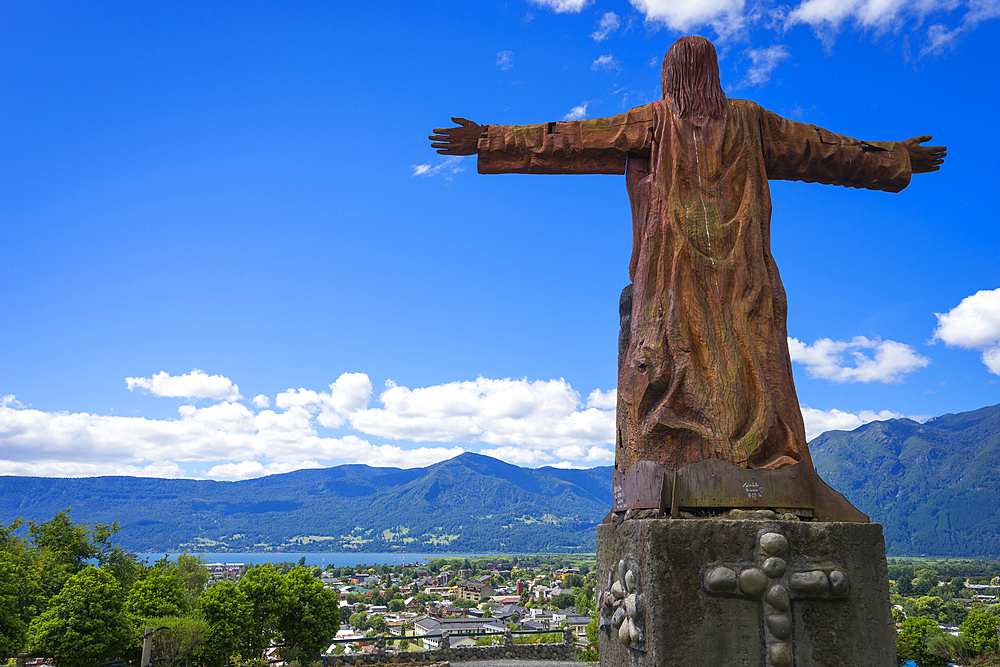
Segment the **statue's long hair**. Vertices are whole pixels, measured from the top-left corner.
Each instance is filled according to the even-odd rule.
[[[662,75],[663,98],[673,100],[679,117],[683,119],[696,115],[720,118],[725,115],[726,97],[721,87],[717,56],[714,46],[708,39],[698,36],[685,36],[674,43],[666,54],[663,62]]]

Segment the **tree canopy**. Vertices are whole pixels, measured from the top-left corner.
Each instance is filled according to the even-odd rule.
[[[46,611],[32,621],[28,629],[30,650],[54,656],[61,667],[91,667],[98,663],[121,657],[123,652],[136,644],[137,640],[122,605],[121,587],[111,574],[89,565],[71,576]]]

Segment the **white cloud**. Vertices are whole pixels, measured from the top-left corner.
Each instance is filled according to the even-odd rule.
[[[276,406],[282,409],[293,406],[303,406],[313,413],[319,410],[318,422],[327,428],[338,428],[345,424],[344,415],[356,412],[365,408],[372,393],[371,383],[367,375],[362,373],[345,373],[329,386],[330,392],[318,392],[301,388],[297,390],[289,389],[279,394],[276,399]]]
[[[307,406],[316,405],[322,403],[323,399],[322,395],[315,391],[302,388],[297,390],[293,389],[289,389],[276,395],[275,406],[283,410],[295,406]]]
[[[742,83],[743,86],[759,86],[769,81],[772,73],[780,63],[791,56],[785,45],[773,45],[764,49],[751,49],[747,54],[752,63]]]
[[[836,430],[850,431],[872,421],[901,418],[906,416],[900,413],[887,410],[877,412],[870,410],[864,410],[854,413],[833,409],[825,411],[800,405],[805,425],[807,442],[827,431]],[[923,414],[911,418],[918,422],[917,417],[924,418]]]
[[[993,290],[983,290],[965,298],[952,310],[944,314],[934,313],[939,321],[934,333],[934,340],[940,340],[950,346],[973,350],[981,350],[983,362],[993,374],[1000,375],[1000,288]]]
[[[607,54],[599,57],[593,61],[591,69],[595,71],[599,69],[612,70],[620,70],[620,66],[611,54]]]
[[[984,350],[981,357],[984,363],[992,374],[1000,375],[1000,345]]]
[[[513,66],[513,51],[505,50],[497,53],[496,65],[502,70],[506,71],[511,69]]]
[[[479,453],[499,459],[515,465],[528,466],[536,466],[540,464],[545,464],[563,468],[583,468],[614,464],[614,453],[610,448],[601,446],[586,447],[575,445],[556,448],[550,452],[542,449],[508,446],[504,446],[480,450]],[[557,459],[564,459],[561,463],[549,463]]]
[[[435,447],[423,447],[412,449],[405,449],[397,446],[387,445],[374,446],[363,441],[364,445],[363,449],[364,461],[367,465],[378,467],[397,467],[404,468],[423,467],[458,456],[467,450],[457,446],[449,448]]]
[[[592,408],[611,410],[616,408],[617,404],[617,390],[615,389],[604,392],[599,389],[594,389],[588,397],[587,402],[587,407]]]
[[[258,394],[260,395],[255,396],[252,401],[255,407],[261,408],[265,408],[270,407],[270,398],[262,394]]]
[[[590,36],[596,41],[600,42],[607,38],[620,27],[620,18],[613,12],[605,12],[602,16],[598,23],[596,30]]]
[[[168,477],[185,476],[178,463],[222,461],[210,471],[211,476],[235,477],[309,467],[319,460],[413,467],[450,458],[464,451],[461,447],[405,449],[394,446],[375,446],[352,434],[338,439],[317,436],[312,414],[301,405],[293,405],[280,413],[265,409],[256,415],[238,403],[225,402],[201,409],[188,405],[179,407],[179,419],[162,420],[77,413],[52,413],[12,406],[13,399],[0,407],[0,474],[75,476],[106,475],[134,475]],[[240,466],[240,462],[255,459],[262,467]]]
[[[330,393],[326,401],[330,408],[341,413],[349,413],[364,409],[367,405],[372,393],[372,385],[367,375],[363,373],[343,373],[335,382],[330,385]]]
[[[55,477],[131,476],[136,477],[180,478],[190,477],[175,462],[165,461],[142,465],[94,463],[48,459],[28,462],[0,460],[0,475]]]
[[[905,0],[805,0],[787,14],[785,28],[798,24],[806,24],[812,27],[828,46],[844,23],[852,22],[857,28],[878,33],[898,30],[909,21],[919,26],[925,23],[931,15],[941,15],[946,21],[952,19],[955,23],[951,28],[944,22],[936,22],[929,25],[926,32],[927,41],[921,50],[921,55],[941,52],[955,43],[961,35],[974,29],[983,21],[1000,17],[1000,3],[995,0],[918,0],[914,2]],[[964,7],[966,11],[957,21],[951,16],[955,10]]]
[[[927,43],[921,51],[921,55],[926,55],[932,53],[939,53],[952,46],[963,31],[961,27],[950,29],[946,26],[942,24],[933,24],[927,28]]]
[[[346,415],[354,429],[366,434],[392,439],[419,442],[477,442],[494,445],[522,445],[545,449],[571,445],[594,446],[614,442],[614,412],[593,407],[578,410],[581,396],[564,380],[537,381],[505,379],[499,380],[481,378],[476,380],[412,389],[391,385],[378,397],[385,407],[362,410]]]
[[[232,401],[242,398],[239,393],[238,388],[226,377],[219,375],[210,376],[197,368],[188,373],[180,376],[172,376],[165,372],[158,373],[149,378],[126,377],[126,383],[129,390],[133,391],[137,388],[147,393],[162,397],[203,398]]]
[[[746,0],[630,0],[631,4],[644,15],[647,22],[662,24],[676,32],[691,32],[694,28],[706,25],[712,26],[720,36],[725,36],[742,30],[748,20],[745,11]]]
[[[991,19],[1000,18],[1000,2],[997,0],[970,0],[968,3],[969,10],[964,19],[965,24],[973,27],[983,21]]]
[[[487,449],[483,449],[478,452],[484,455],[493,457],[515,465],[526,466],[536,465],[554,460],[550,454],[542,450],[508,446]]]
[[[934,332],[934,339],[943,341],[947,344],[968,349],[980,349],[1000,342],[1000,289],[982,290],[963,299],[955,308],[944,314],[935,313],[938,320],[938,325]]]
[[[590,102],[585,101],[570,110],[563,118],[563,120],[578,120],[583,118],[586,116],[587,108]]]
[[[410,178],[419,176],[424,177],[431,177],[439,175],[443,176],[448,181],[452,180],[455,174],[464,171],[464,167],[460,163],[465,156],[454,155],[450,155],[445,157],[442,161],[435,165],[428,163],[417,165],[412,165],[413,172]]]
[[[592,390],[586,401],[564,380],[541,381],[484,379],[412,389],[388,382],[379,397],[381,407],[369,407],[373,385],[365,373],[344,373],[325,390],[289,389],[276,395],[273,409],[265,408],[271,401],[261,394],[253,401],[259,413],[236,401],[221,401],[210,406],[180,405],[176,419],[151,419],[81,413],[47,412],[24,407],[13,394],[0,397],[0,474],[70,476],[111,475],[186,476],[196,462],[205,465],[197,475],[225,479],[237,479],[318,466],[326,462],[352,462],[405,468],[429,465],[461,454],[472,443],[493,447],[499,458],[529,464],[566,459],[579,464],[602,464],[614,458],[608,446],[614,439],[614,391]],[[373,444],[355,434],[323,438],[317,429],[348,426],[359,433],[402,441],[401,445]],[[453,443],[416,447],[406,442]]]
[[[578,13],[590,4],[592,0],[530,0],[533,4],[550,10],[557,13]]]
[[[911,346],[891,340],[871,339],[859,335],[850,341],[836,341],[826,338],[819,339],[810,345],[789,336],[788,343],[792,361],[804,364],[811,377],[831,380],[835,382],[880,382],[885,383],[902,381],[902,377],[930,364],[930,359],[917,354]],[[874,350],[874,356],[869,356],[863,350]],[[849,360],[845,360],[845,355],[849,355]]]
[[[927,41],[922,50],[922,55],[943,50],[984,21],[1000,18],[1000,3],[996,0],[804,0],[791,4],[748,2],[744,0],[629,0],[634,8],[640,12],[648,23],[664,26],[676,32],[691,33],[703,27],[712,27],[723,40],[735,36],[756,24],[782,31],[801,24],[810,26],[827,47],[831,46],[837,34],[846,23],[862,31],[879,33],[898,30],[908,23],[918,28],[928,24]],[[964,14],[955,15],[963,9]],[[931,17],[940,19],[933,22]]]
[[[613,451],[607,447],[597,446],[586,447],[578,445],[569,445],[555,448],[553,452],[558,458],[571,459],[577,461],[584,461],[593,465],[600,464],[613,463],[615,455]]]
[[[206,477],[216,479],[245,479],[258,477],[266,475],[277,474],[302,469],[314,469],[324,467],[315,461],[308,461],[289,463],[272,463],[266,466],[255,460],[245,460],[238,463],[230,463],[213,466],[205,473]]]
[[[859,27],[880,30],[891,29],[900,22],[911,16],[920,18],[936,11],[951,11],[959,4],[953,0],[922,0],[915,2],[908,0],[806,0],[788,14],[788,24],[792,25],[804,23],[816,27],[828,26],[836,30],[846,21],[853,20]]]
[[[9,405],[17,408],[21,408],[25,407],[16,398],[14,394],[8,394],[0,397],[0,407],[8,406]]]

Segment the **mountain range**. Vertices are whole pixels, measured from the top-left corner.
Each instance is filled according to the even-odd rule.
[[[831,431],[818,436],[809,445],[816,469],[828,484],[842,493],[856,506],[883,525],[888,555],[975,556],[1000,557],[1000,405],[962,413],[945,415],[920,423],[907,419],[871,422],[849,432]]]
[[[305,551],[349,551],[378,552],[404,549],[410,552],[594,552],[595,527],[611,507],[611,467],[587,469],[523,468],[475,453],[466,453],[425,468],[400,469],[350,465],[297,471],[235,482],[124,477],[60,478],[0,476],[0,518],[8,522],[16,516],[41,522],[70,506],[74,520],[119,524],[118,540],[134,551],[175,551],[183,549],[212,552]]]
[[[611,508],[611,467],[587,469],[521,468],[483,455],[467,453],[425,468],[399,469],[351,465],[297,471],[237,482],[123,477],[63,478],[0,476],[0,521],[8,522],[17,516],[42,522],[70,506],[74,520],[120,524],[119,541],[128,548],[140,552],[188,550],[215,552],[304,551],[514,552],[519,553],[594,552],[595,526]],[[1000,405],[969,412],[944,415],[922,424],[905,418],[872,422],[854,430],[825,432],[809,445],[819,475],[884,528],[888,556],[910,555],[1000,557]]]

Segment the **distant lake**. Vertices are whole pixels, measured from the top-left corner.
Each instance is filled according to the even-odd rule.
[[[478,558],[492,556],[509,559],[510,555],[488,555],[472,553],[408,553],[396,552],[374,553],[343,553],[321,552],[293,553],[289,552],[239,553],[230,552],[220,553],[191,551],[191,555],[203,556],[209,563],[255,564],[287,562],[297,562],[304,556],[306,566],[354,567],[360,565],[384,565],[423,564],[433,558]],[[152,562],[161,558],[164,552],[138,553],[140,559],[147,558]],[[179,554],[175,552],[166,552],[168,559],[174,561]]]

